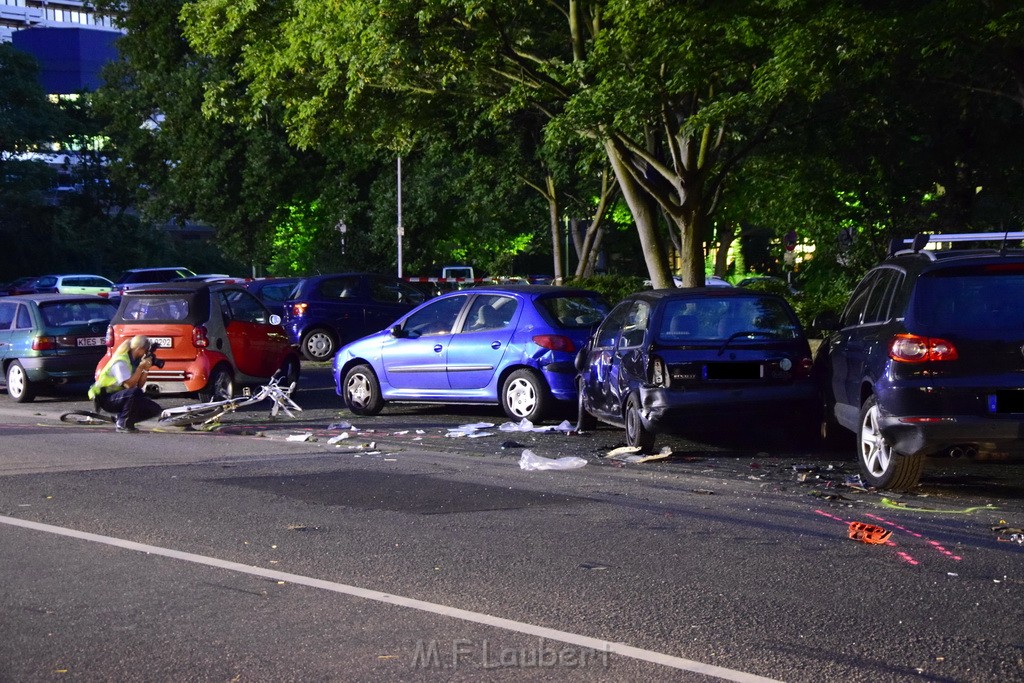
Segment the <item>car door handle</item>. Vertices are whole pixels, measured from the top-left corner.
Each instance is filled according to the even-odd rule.
[[[443,350],[443,346],[440,344],[436,344],[433,348],[433,352],[439,353]]]
[[[500,348],[502,344],[501,343],[500,341],[495,341],[491,343],[491,348],[496,350]]]

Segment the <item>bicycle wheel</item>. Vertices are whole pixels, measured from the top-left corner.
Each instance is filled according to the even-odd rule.
[[[233,409],[232,406],[217,405],[213,406],[186,406],[167,409],[163,411],[158,421],[158,425],[171,426],[186,426],[199,424],[214,420]]]
[[[89,411],[82,410],[80,411],[74,411],[60,415],[60,420],[65,423],[81,425],[107,425],[115,423],[115,416],[107,416]]]

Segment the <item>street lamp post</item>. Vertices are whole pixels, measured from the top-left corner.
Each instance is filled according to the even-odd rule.
[[[335,227],[340,234],[341,250],[342,255],[345,255],[346,251],[346,240],[347,226],[344,220],[339,220]]]
[[[397,166],[397,264],[397,274],[400,279],[403,275],[403,242],[404,228],[402,222],[402,186],[401,157],[398,157]]]

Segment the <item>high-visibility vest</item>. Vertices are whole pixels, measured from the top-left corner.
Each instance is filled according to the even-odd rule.
[[[115,363],[122,361],[126,363],[131,370],[132,368],[131,357],[128,343],[122,343],[104,366],[98,375],[96,381],[88,390],[88,397],[93,400],[102,393],[105,393],[110,387],[120,387],[120,383],[111,371]]]

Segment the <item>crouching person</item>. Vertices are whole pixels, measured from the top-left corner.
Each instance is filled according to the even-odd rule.
[[[88,391],[88,396],[98,408],[116,414],[116,432],[137,432],[136,422],[157,417],[162,411],[160,406],[145,395],[143,390],[149,370],[153,364],[153,356],[149,353],[151,344],[149,338],[143,335],[137,335],[120,344],[99,373],[95,382]]]

